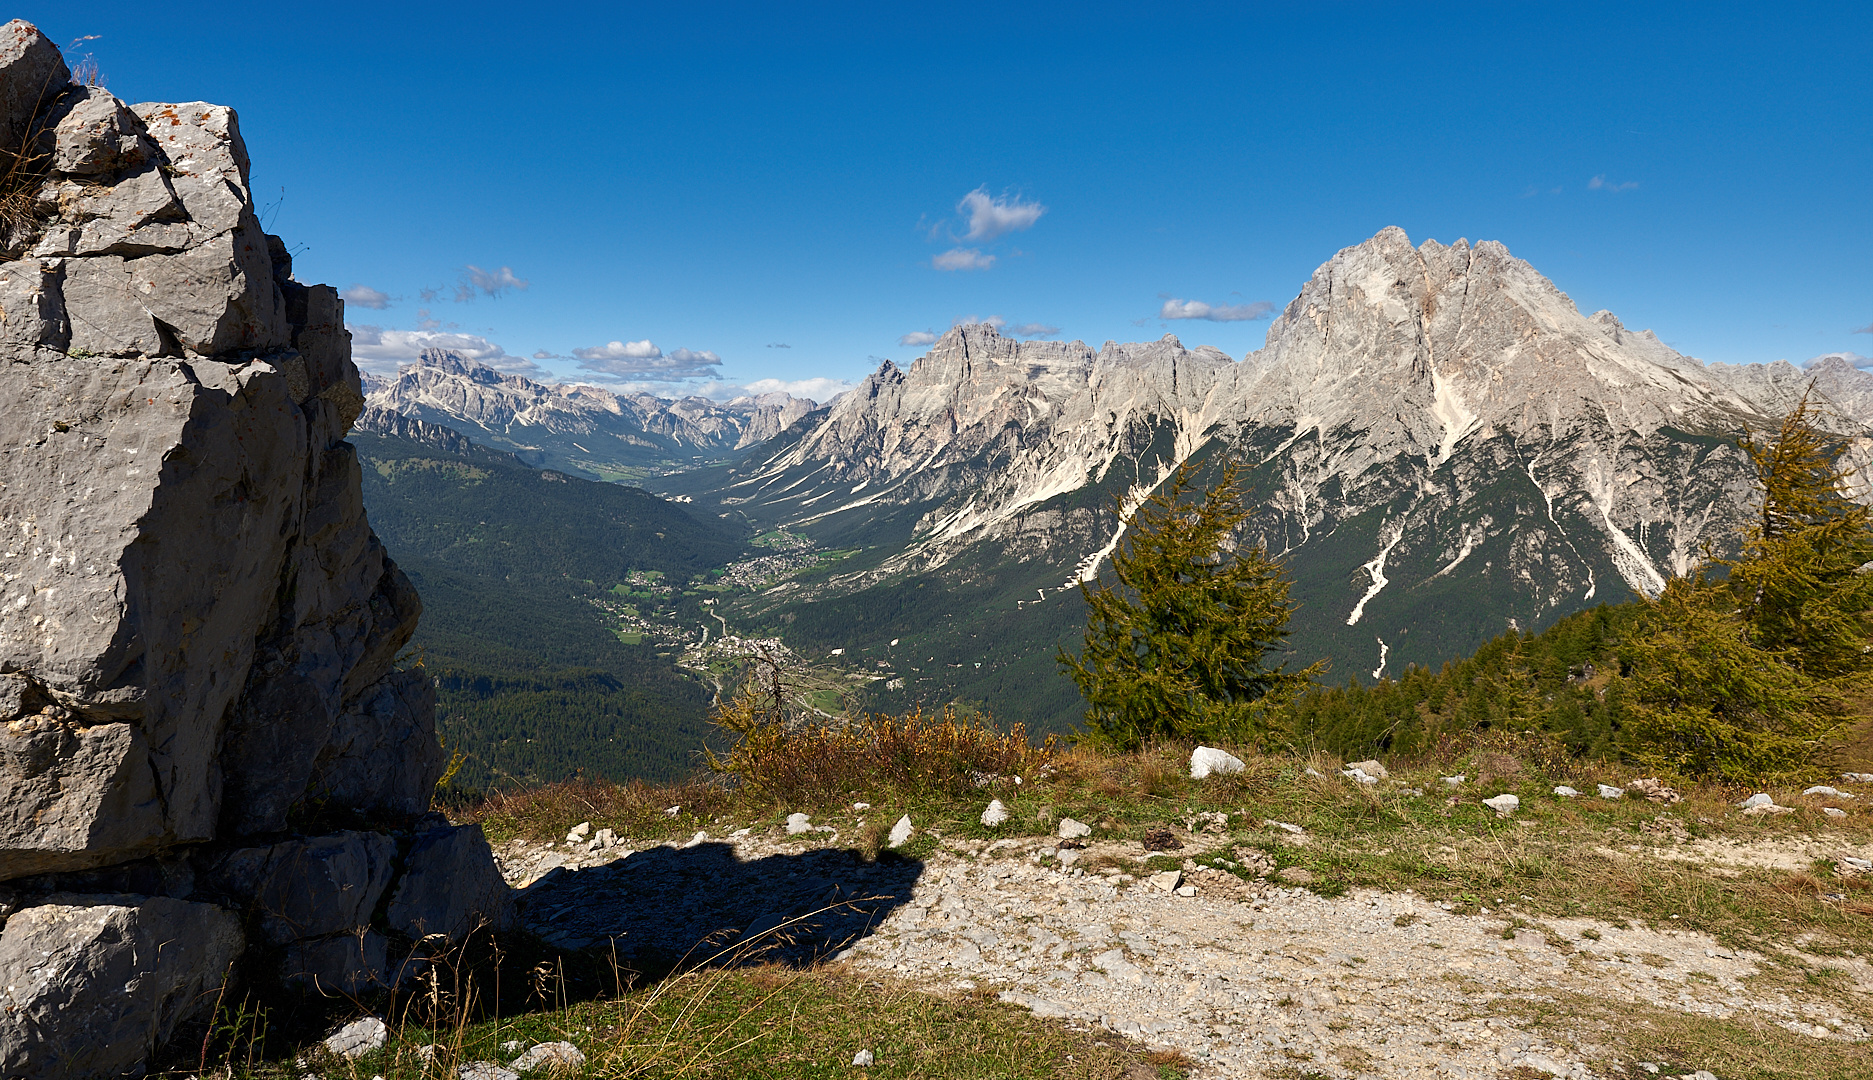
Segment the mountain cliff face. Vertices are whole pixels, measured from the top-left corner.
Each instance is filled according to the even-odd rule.
[[[1338,675],[1396,673],[1408,662],[1438,664],[1511,627],[1535,628],[1582,607],[1658,591],[1667,577],[1690,570],[1706,543],[1724,547],[1748,512],[1753,474],[1734,437],[1770,424],[1812,381],[1850,431],[1873,419],[1873,377],[1834,359],[1803,373],[1789,364],[1705,367],[1603,311],[1584,317],[1558,288],[1496,242],[1414,245],[1393,227],[1325,262],[1270,327],[1265,347],[1238,362],[1211,348],[1186,349],[1175,337],[1134,345],[1008,341],[986,326],[957,327],[905,371],[888,362],[827,410],[725,469],[667,483],[767,526],[783,525],[833,544],[872,546],[847,573],[815,586],[773,592],[756,610],[805,618],[804,599],[824,605],[923,576],[950,590],[997,582],[975,601],[978,642],[1011,619],[1048,619],[1041,609],[1080,604],[1066,589],[1094,576],[1118,537],[1114,500],[1128,509],[1191,456],[1235,455],[1249,465],[1258,507],[1246,537],[1287,558],[1300,602],[1292,644],[1302,659],[1332,656]],[[930,632],[908,615],[898,633]]]
[[[644,393],[624,395],[585,385],[543,384],[518,376],[506,375],[445,350],[429,349],[415,363],[403,367],[394,380],[370,380],[369,404],[418,419],[454,427],[536,465],[549,464],[585,475],[619,478],[713,462],[772,437],[817,407],[813,401],[779,393],[740,397],[723,404],[697,396],[671,400]]]

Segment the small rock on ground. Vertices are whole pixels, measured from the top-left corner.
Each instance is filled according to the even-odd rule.
[[[387,1026],[383,1020],[373,1017],[366,1017],[343,1026],[336,1032],[324,1040],[324,1046],[333,1053],[348,1060],[355,1060],[382,1048],[387,1041]]]

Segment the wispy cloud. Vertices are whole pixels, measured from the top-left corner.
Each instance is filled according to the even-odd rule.
[[[1056,336],[1061,332],[1059,327],[1037,322],[1030,322],[1016,325],[1009,328],[1010,333],[1018,336],[1030,338],[1044,338]]]
[[[534,375],[544,371],[533,360],[508,354],[502,346],[479,335],[428,330],[395,330],[369,324],[346,324],[352,335],[352,354],[359,367],[380,374],[394,374],[399,364],[413,361],[427,348],[445,349],[508,373]]]
[[[577,348],[571,350],[580,368],[608,379],[642,379],[648,376],[667,382],[713,377],[723,361],[712,351],[677,348],[667,354],[647,338],[640,341],[613,341],[601,346]]]
[[[931,331],[915,331],[902,335],[898,340],[898,345],[903,346],[919,347],[932,344],[939,340],[939,335]]]
[[[790,349],[791,345],[787,343],[777,342],[770,342],[764,347],[779,349]]]
[[[1637,181],[1618,182],[1608,181],[1604,173],[1591,178],[1587,185],[1589,190],[1603,190],[1613,192],[1618,192],[1636,189],[1640,186]]]
[[[340,296],[349,306],[380,310],[390,307],[391,297],[387,294],[359,283],[355,283],[340,292]]]
[[[1197,300],[1185,300],[1166,296],[1157,317],[1163,320],[1199,320],[1219,322],[1253,321],[1270,318],[1276,306],[1270,301],[1257,301],[1236,305],[1225,304],[1213,305]]]
[[[1873,323],[1871,323],[1866,326],[1852,330],[1851,333],[1858,334],[1873,334]]]
[[[573,357],[557,354],[543,348],[535,351],[531,357],[536,360],[567,360]]]
[[[782,391],[795,397],[806,398],[822,403],[853,388],[855,384],[849,380],[826,377],[812,377],[798,380],[761,379],[741,385],[740,389],[751,396]]]
[[[1024,231],[1032,227],[1046,211],[1045,207],[1037,202],[1024,202],[1017,196],[990,197],[985,186],[970,192],[958,203],[957,211],[967,220],[968,228],[963,240],[985,242],[1011,232]]]
[[[959,247],[937,255],[932,260],[933,268],[946,271],[973,270],[986,270],[992,267],[997,257],[991,254],[984,254],[980,249]]]

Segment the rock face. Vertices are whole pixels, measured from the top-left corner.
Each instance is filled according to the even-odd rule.
[[[36,190],[31,214],[0,241],[0,696],[0,879],[17,902],[0,931],[0,969],[9,1007],[0,1016],[0,1072],[9,1077],[113,1075],[133,1067],[182,1020],[211,1006],[237,955],[250,946],[272,971],[315,956],[324,982],[358,993],[380,983],[409,938],[375,928],[379,896],[414,879],[437,891],[436,869],[399,852],[446,841],[455,853],[444,874],[465,874],[461,904],[501,917],[506,897],[486,888],[474,858],[494,869],[478,829],[456,830],[425,815],[442,764],[429,677],[394,665],[415,628],[421,603],[365,520],[357,457],[344,438],[364,404],[336,291],[295,281],[284,244],[258,226],[248,185],[249,161],[234,110],[204,103],[127,105],[99,87],[72,86],[57,50],[27,23],[0,26],[0,141]],[[305,838],[295,830],[335,815],[373,828]]]
[[[1435,666],[1512,627],[1539,628],[1576,609],[1656,591],[1695,563],[1705,542],[1725,545],[1748,513],[1754,473],[1733,439],[1783,414],[1811,381],[1854,435],[1873,419],[1873,377],[1835,357],[1802,371],[1788,364],[1707,367],[1603,312],[1583,316],[1563,292],[1496,242],[1416,245],[1394,227],[1327,260],[1271,324],[1265,347],[1239,361],[1211,348],[1187,348],[1173,336],[1147,344],[1015,342],[982,325],[954,328],[906,370],[887,362],[850,393],[747,456],[725,477],[669,478],[657,486],[835,546],[872,545],[895,554],[776,598],[764,617],[785,620],[805,604],[933,576],[960,590],[1005,581],[1000,619],[1032,620],[1049,654],[1057,633],[1048,605],[1079,605],[1071,586],[1094,577],[1119,538],[1113,500],[1129,511],[1183,460],[1230,454],[1245,462],[1257,510],[1242,538],[1287,559],[1299,603],[1290,641],[1304,661],[1329,655],[1340,673],[1397,674],[1411,661]],[[914,621],[875,628],[882,637],[928,630],[933,600],[919,600]],[[931,695],[974,697],[986,688],[943,685]],[[1011,662],[1007,656],[959,653],[945,660]]]
[[[414,419],[452,427],[490,445],[518,454],[530,465],[550,465],[587,476],[598,470],[652,466],[691,466],[724,459],[735,450],[752,446],[781,432],[816,409],[815,402],[778,392],[718,402],[699,397],[666,400],[646,393],[620,394],[587,385],[550,385],[499,372],[446,350],[428,349],[416,363],[403,367],[394,380],[372,380],[369,404]]]

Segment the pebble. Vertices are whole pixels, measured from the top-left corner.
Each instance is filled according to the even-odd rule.
[[[1829,806],[1831,807],[1823,807],[1823,812],[1827,817],[1839,819],[1844,818],[1848,815],[1845,810]]]
[[[998,798],[990,802],[981,816],[981,824],[986,827],[995,827],[1007,822],[1009,815],[1007,808]]]
[[[786,820],[785,829],[789,835],[799,835],[813,831],[809,814],[797,812],[789,815]]]
[[[1302,826],[1270,819],[1272,820],[1265,820],[1264,824],[1269,827],[1276,828],[1294,835],[1302,835],[1305,831]]]
[[[1854,783],[1873,783],[1873,773],[1848,772],[1842,774],[1841,778],[1843,782]]]
[[[1604,799],[1618,799],[1623,797],[1624,793],[1624,789],[1602,783],[1597,785],[1598,796]]]
[[[1757,793],[1750,796],[1737,805],[1741,809],[1748,810],[1760,806],[1774,805],[1773,797],[1766,793]]]
[[[853,1058],[852,1065],[856,1067],[866,1068],[871,1067],[875,1064],[875,1056],[872,1050],[865,1049],[858,1052]]]
[[[1462,774],[1457,775],[1441,777],[1441,780],[1448,786],[1454,787],[1459,786],[1467,782],[1467,776]]]
[[[1348,767],[1349,769],[1358,770],[1379,780],[1389,779],[1389,772],[1382,763],[1375,759],[1352,763]]]
[[[894,848],[902,846],[915,831],[910,817],[906,813],[894,825],[889,835],[888,846]]]
[[[576,843],[584,841],[591,831],[593,825],[589,820],[574,826],[566,835],[565,840],[569,843]]]
[[[1057,829],[1057,835],[1063,839],[1075,839],[1089,836],[1092,831],[1091,826],[1069,817],[1060,819]]]
[[[1341,775],[1363,784],[1377,784],[1380,778],[1370,774],[1357,766],[1353,766],[1342,771]]]
[[[1582,793],[1573,787],[1565,785],[1561,785],[1553,788],[1553,794],[1558,797],[1569,798],[1579,797]]]
[[[473,1061],[460,1065],[457,1071],[459,1080],[519,1080],[518,1074],[491,1061]]]

